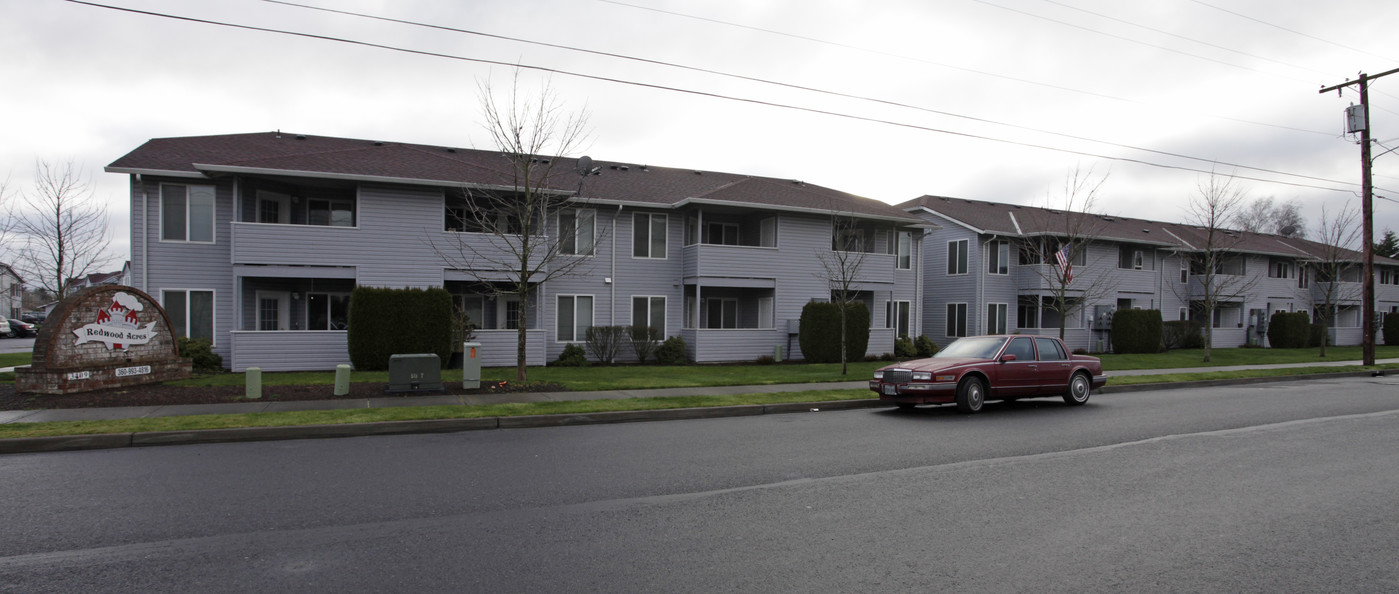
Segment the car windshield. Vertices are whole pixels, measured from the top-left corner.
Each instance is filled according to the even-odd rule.
[[[958,339],[934,355],[935,358],[979,358],[988,359],[994,357],[1006,340],[1004,337],[973,337]]]

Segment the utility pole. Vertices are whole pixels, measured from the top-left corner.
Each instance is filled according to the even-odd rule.
[[[1371,159],[1371,135],[1368,102],[1368,81],[1392,74],[1399,73],[1399,67],[1373,76],[1361,73],[1358,80],[1322,88],[1318,93],[1324,93],[1334,90],[1339,93],[1345,86],[1358,85],[1363,120],[1361,134],[1362,186],[1362,232],[1363,240],[1362,301],[1363,365],[1371,366],[1375,365],[1375,330],[1374,326],[1375,306],[1373,263],[1373,229]]]

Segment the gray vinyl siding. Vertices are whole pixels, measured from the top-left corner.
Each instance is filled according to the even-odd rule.
[[[237,372],[244,371],[249,367],[257,367],[264,371],[332,370],[339,365],[350,363],[347,346],[347,331],[239,331],[231,333],[232,341],[235,347],[233,359],[227,362],[231,370]]]
[[[133,221],[143,225],[145,232],[139,235],[149,241],[145,252],[146,262],[139,264],[140,256],[133,257],[133,277],[139,288],[164,305],[163,290],[214,290],[214,352],[227,359],[231,356],[231,342],[229,334],[234,324],[232,304],[234,296],[229,264],[230,258],[230,239],[228,221],[231,217],[233,205],[233,180],[193,180],[146,177],[140,182],[133,182],[133,213]],[[211,185],[215,187],[215,219],[213,244],[161,240],[160,217],[161,200],[160,187],[161,183],[185,185]],[[142,210],[140,191],[143,187],[147,196],[145,211]],[[133,252],[138,253],[143,246],[133,244]]]

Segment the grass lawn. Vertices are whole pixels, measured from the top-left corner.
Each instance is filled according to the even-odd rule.
[[[12,367],[25,365],[29,365],[32,360],[32,353],[28,352],[22,353],[6,353],[0,354],[0,367]]]
[[[497,417],[552,414],[582,414],[611,411],[622,411],[826,401],[870,398],[873,393],[864,389],[855,389],[733,395],[640,398],[613,400],[591,400],[468,406],[393,407],[387,408],[161,417],[103,421],[28,423],[0,424],[0,438],[8,438],[211,429],[379,422],[386,421]]]
[[[1203,349],[1186,349],[1150,354],[1101,354],[1104,370],[1164,369],[1213,366],[1326,362],[1359,361],[1362,357],[1362,346],[1327,347],[1327,357],[1319,357],[1317,348],[1290,349],[1256,348],[1211,348],[1211,362],[1203,363]],[[1399,358],[1399,345],[1376,345],[1375,350],[1376,359]]]

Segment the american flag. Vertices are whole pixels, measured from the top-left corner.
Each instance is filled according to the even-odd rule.
[[[1065,244],[1055,253],[1056,262],[1063,272],[1066,284],[1073,281],[1072,265],[1069,258],[1070,254],[1070,246]]]

